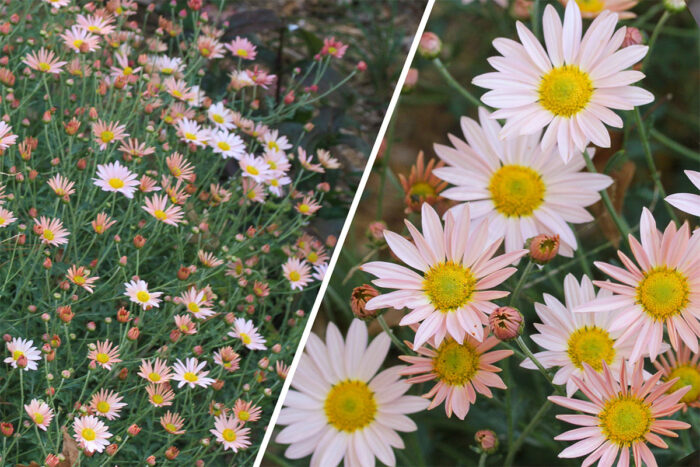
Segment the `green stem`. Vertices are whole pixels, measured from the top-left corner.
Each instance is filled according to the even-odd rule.
[[[408,355],[413,353],[407,347],[393,332],[384,319],[381,315],[377,317],[377,320],[384,331],[390,338],[396,347],[402,352]]]
[[[552,377],[527,346],[523,340],[522,336],[518,336],[515,341],[518,345],[525,355],[530,358],[530,359],[547,380],[551,384],[558,390],[558,386],[554,385],[552,381]]]
[[[488,456],[488,454],[484,451],[483,451],[480,456],[478,464],[478,467],[485,467],[486,465],[486,460]]]
[[[508,306],[513,307],[516,303],[525,280],[530,273],[534,265],[534,264],[530,259],[526,266],[517,283],[515,288],[511,294]]]
[[[651,55],[656,41],[664,25],[670,17],[670,13],[668,11],[664,11],[664,12],[660,19],[654,28],[648,44],[648,50],[645,58],[642,64],[642,70],[644,70]]]
[[[684,146],[653,128],[649,129],[649,135],[655,140],[661,144],[681,155],[686,157],[696,162],[700,162],[700,153],[697,152]]]
[[[512,465],[515,456],[521,446],[527,437],[540,422],[543,417],[551,407],[552,403],[548,400],[546,400],[513,444],[509,446],[508,452],[505,461],[504,465],[508,467]]]
[[[614,207],[611,199],[606,189],[602,189],[600,193],[603,203],[614,222],[624,241],[626,242],[630,231],[630,229],[625,219],[618,214]],[[589,172],[594,173],[598,173],[587,151],[583,151],[583,155]]]
[[[438,71],[451,87],[455,90],[461,95],[477,107],[482,106],[487,107],[481,103],[479,99],[469,92],[468,90],[458,83],[456,79],[451,75],[442,62],[439,58],[436,58],[432,61]]]
[[[536,38],[540,38],[539,28],[540,30],[540,0],[534,0],[531,11],[531,21],[532,31]]]

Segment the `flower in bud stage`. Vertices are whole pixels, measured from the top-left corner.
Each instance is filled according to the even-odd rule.
[[[535,263],[543,265],[555,258],[559,250],[560,240],[559,235],[550,235],[540,234],[530,239],[527,243],[527,248],[529,249],[530,257]]]
[[[352,312],[357,318],[365,320],[370,320],[376,317],[379,310],[366,310],[366,302],[379,295],[379,292],[372,286],[368,284],[364,284],[364,285],[354,288],[351,295],[350,303]]]
[[[479,446],[482,451],[490,454],[494,452],[498,449],[498,439],[495,433],[491,430],[486,429],[477,431],[475,435],[475,439]]]
[[[677,13],[684,10],[687,6],[685,0],[663,0],[664,7],[671,13]]]
[[[427,59],[432,59],[436,58],[440,54],[442,46],[441,40],[435,33],[429,32],[424,32],[419,42],[418,51],[421,56]]]
[[[508,306],[504,307],[501,307],[492,312],[489,318],[489,326],[495,337],[502,341],[506,341],[514,339],[520,336],[522,332],[524,322],[521,313],[517,310]]]

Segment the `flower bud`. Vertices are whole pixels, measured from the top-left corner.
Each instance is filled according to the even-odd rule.
[[[414,89],[417,84],[419,76],[418,70],[414,68],[410,68],[406,76],[404,84],[402,90],[403,93],[410,93]]]
[[[627,27],[625,35],[621,48],[624,48],[633,45],[638,45],[643,43],[643,38],[642,34],[638,28],[632,27]]]
[[[174,446],[170,446],[165,452],[166,459],[173,460],[179,455],[179,449]]]
[[[380,310],[366,310],[366,302],[380,294],[375,288],[368,284],[364,284],[364,285],[354,288],[352,292],[350,301],[351,309],[356,318],[366,320],[370,320],[375,318]]]
[[[476,432],[475,437],[476,442],[478,443],[481,450],[489,454],[493,453],[497,450],[499,442],[497,437],[495,433],[491,430],[486,429],[484,430],[480,430]]]
[[[507,307],[501,307],[492,312],[489,318],[489,326],[491,331],[495,337],[503,341],[507,341],[516,338],[521,335],[523,328],[523,318],[519,311],[513,308],[505,306]]]
[[[134,424],[130,425],[127,431],[129,435],[133,437],[137,435],[141,430],[141,429],[138,425]]]
[[[140,235],[136,235],[133,240],[133,242],[134,246],[138,249],[142,248],[145,244],[147,239]]]
[[[139,328],[137,327],[132,327],[128,330],[127,334],[127,338],[130,340],[134,341],[138,339],[140,334]]]
[[[686,0],[663,0],[664,7],[671,13],[677,13],[684,10],[686,7]]]
[[[427,59],[433,59],[437,57],[440,53],[442,46],[441,40],[439,38],[435,33],[429,32],[424,32],[419,42],[418,51],[421,56]]]
[[[546,264],[556,257],[559,250],[560,240],[559,235],[549,236],[551,235],[540,234],[528,240],[527,246],[529,249],[531,259],[538,264]]]
[[[11,423],[3,422],[4,423],[0,423],[0,431],[4,437],[11,437],[14,432],[14,428],[12,424]]]

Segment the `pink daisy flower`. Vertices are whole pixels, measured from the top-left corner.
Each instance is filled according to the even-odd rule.
[[[32,69],[44,73],[58,74],[61,73],[63,67],[67,62],[58,60],[53,51],[49,51],[42,47],[39,51],[38,54],[34,51],[26,55],[22,61],[25,64]]]
[[[6,150],[10,146],[16,144],[17,135],[12,133],[12,127],[5,122],[0,120],[0,152]]]
[[[69,196],[75,193],[75,188],[74,190],[75,183],[66,178],[59,174],[57,174],[46,182],[51,188],[57,196],[61,197],[67,200]]]
[[[234,40],[229,43],[225,44],[225,48],[231,52],[234,57],[238,57],[245,60],[255,60],[257,53],[256,47],[246,38],[241,38],[240,36],[236,36]]]
[[[24,406],[26,412],[39,429],[46,431],[54,416],[53,410],[44,402],[33,398],[29,404]]]
[[[258,183],[261,183],[274,175],[274,173],[264,159],[260,157],[256,157],[251,154],[244,155],[239,159],[239,165],[241,169],[243,177],[247,177]]]
[[[159,298],[162,294],[162,292],[149,292],[148,285],[145,281],[139,279],[138,281],[133,280],[125,284],[125,291],[124,295],[128,296],[132,302],[139,304],[144,310],[153,307],[158,308],[161,300]]]
[[[76,285],[83,288],[89,293],[93,293],[94,289],[92,285],[95,282],[100,278],[97,276],[89,277],[90,272],[86,268],[82,266],[76,268],[76,265],[72,265],[67,272],[66,278]]]
[[[334,36],[329,38],[324,38],[323,42],[323,46],[321,51],[321,55],[328,55],[339,59],[343,57],[347,50],[348,46],[344,44],[340,41],[336,40]]]
[[[42,243],[57,246],[68,243],[67,237],[71,234],[64,228],[60,219],[50,219],[42,216],[38,219],[34,219]]]
[[[292,290],[296,289],[303,290],[311,281],[311,266],[305,261],[291,256],[282,267],[284,276],[289,282]]]
[[[682,410],[686,411],[687,407],[700,408],[700,353],[692,353],[688,347],[681,343],[678,350],[670,350],[665,354],[660,355],[657,361],[652,362],[657,369],[662,372],[662,380],[667,381],[676,380],[675,384],[667,391],[670,393],[687,386],[692,387],[680,400],[687,406]]]
[[[321,209],[321,205],[311,196],[306,195],[301,201],[296,204],[295,209],[301,214],[305,216],[310,216],[316,212]]]
[[[233,325],[233,330],[227,334],[234,339],[240,339],[244,346],[251,350],[264,350],[268,347],[265,346],[266,340],[258,331],[251,320],[246,320],[243,318],[236,318]]]
[[[691,238],[687,222],[679,230],[672,221],[662,234],[656,227],[656,223],[650,211],[644,207],[640,224],[641,245],[631,234],[628,240],[637,265],[619,250],[618,255],[624,268],[601,262],[595,262],[596,267],[620,283],[596,280],[594,284],[603,289],[612,290],[614,296],[599,298],[576,308],[576,312],[603,312],[617,309],[621,310],[611,325],[610,331],[625,330],[618,339],[623,342],[631,339],[635,343],[629,360],[635,362],[647,352],[653,361],[662,350],[665,326],[673,349],[679,349],[681,340],[694,352],[698,352],[698,339],[700,332],[700,230],[696,230]]]
[[[215,363],[223,367],[227,372],[232,372],[238,369],[240,364],[240,358],[239,353],[235,352],[233,348],[229,346],[226,346],[214,352],[213,357]]]
[[[93,178],[94,184],[99,187],[104,191],[121,193],[129,199],[133,198],[134,193],[139,185],[136,174],[132,173],[129,169],[121,165],[119,161],[114,162],[97,166],[97,178]]]
[[[105,36],[111,34],[116,28],[113,24],[114,18],[108,14],[103,15],[90,15],[86,16],[82,15],[78,15],[76,19],[77,25],[92,33]]]
[[[119,122],[112,122],[106,123],[100,119],[94,125],[93,123],[92,131],[95,141],[98,145],[100,150],[105,150],[109,144],[121,141],[129,136],[124,125],[120,125]]]
[[[108,370],[111,370],[113,365],[122,361],[119,357],[119,346],[115,346],[108,340],[102,341],[104,342],[97,341],[95,349],[91,350],[86,357],[91,360],[96,364]]]
[[[109,228],[117,222],[105,213],[101,211],[96,217],[96,219],[91,222],[94,231],[99,235],[103,234]]]
[[[414,384],[437,380],[437,383],[422,397],[433,398],[427,410],[433,409],[445,401],[445,410],[448,417],[454,413],[458,418],[463,420],[467,414],[471,404],[475,403],[477,392],[487,397],[493,397],[489,387],[506,389],[506,385],[496,373],[502,371],[494,363],[512,355],[512,350],[497,350],[488,352],[501,342],[492,335],[480,343],[468,335],[461,344],[449,338],[444,339],[440,345],[434,345],[433,339],[429,339],[429,346],[422,346],[415,350],[419,356],[399,356],[400,359],[411,365],[400,370],[400,375],[412,377],[406,382]]]
[[[234,113],[230,109],[226,108],[223,102],[218,102],[218,103],[211,105],[207,110],[208,117],[215,126],[220,129],[231,130],[236,126],[234,123]]]
[[[140,366],[138,374],[141,377],[154,384],[161,384],[166,383],[172,378],[171,370],[166,361],[159,358],[156,358],[152,365],[150,361],[143,359]]]
[[[672,430],[691,428],[689,424],[675,420],[664,419],[681,409],[685,405],[679,402],[690,388],[686,387],[669,394],[664,394],[675,382],[675,380],[657,385],[663,373],[658,372],[645,382],[643,376],[643,362],[638,361],[631,375],[627,375],[626,365],[621,366],[619,377],[614,376],[606,364],[601,375],[586,365],[587,383],[573,375],[575,383],[588,400],[573,399],[561,396],[549,396],[549,400],[558,405],[585,413],[557,415],[556,418],[581,427],[560,434],[554,439],[562,441],[578,441],[558,454],[562,458],[574,458],[587,456],[582,465],[590,465],[597,461],[600,467],[612,466],[619,455],[618,466],[627,467],[630,462],[630,447],[635,465],[640,467],[643,461],[647,466],[657,466],[656,461],[647,443],[660,448],[668,447],[659,435],[678,437]]]
[[[102,416],[110,420],[112,420],[120,417],[119,411],[128,404],[121,402],[124,399],[119,394],[110,390],[102,389],[99,392],[93,395],[90,402],[90,406],[97,416]]]
[[[199,291],[194,287],[192,287],[185,292],[181,294],[178,298],[181,304],[185,306],[189,312],[193,314],[198,319],[204,319],[216,313],[211,308],[211,302],[206,298],[204,290]]]
[[[12,341],[6,343],[7,350],[10,354],[10,357],[5,358],[4,362],[9,364],[14,368],[18,368],[18,360],[23,357],[26,361],[25,371],[32,370],[37,370],[38,366],[36,362],[41,360],[41,354],[37,348],[33,346],[33,341],[20,338],[12,338]]]
[[[249,401],[247,402],[240,399],[237,399],[234,405],[233,411],[236,418],[244,423],[250,422],[254,422],[260,419],[261,413],[262,412],[261,408],[255,405]]]
[[[680,193],[667,196],[664,200],[678,209],[695,216],[700,216],[700,195],[687,193]],[[700,171],[685,170],[685,173],[696,188],[700,189]]]
[[[178,382],[178,388],[181,388],[182,386],[187,384],[190,388],[194,388],[195,386],[206,387],[210,386],[215,380],[205,376],[209,374],[209,371],[202,371],[206,365],[206,361],[200,362],[195,358],[187,358],[184,364],[178,359],[173,366],[174,375],[173,376],[173,380]]]
[[[636,17],[636,14],[630,11],[626,11],[633,8],[637,5],[639,0],[575,0],[579,8],[580,8],[582,17],[587,18],[594,18],[606,10],[616,13],[620,19],[628,19]],[[569,0],[559,0],[565,5],[567,4]]]
[[[225,450],[231,449],[234,452],[238,452],[239,449],[245,449],[251,444],[249,438],[250,428],[243,428],[243,423],[234,416],[228,416],[224,413],[215,417],[215,427],[209,431],[215,436],[217,441],[223,445]]]
[[[175,396],[168,382],[164,384],[150,384],[145,388],[149,396],[149,402],[155,407],[164,407],[171,406]]]
[[[79,26],[75,25],[65,31],[59,36],[63,39],[65,47],[77,53],[83,53],[92,52],[100,48],[99,44],[100,38]]]
[[[184,425],[184,419],[177,413],[173,413],[167,410],[166,414],[160,417],[160,422],[163,427],[167,432],[171,434],[178,435],[184,434],[187,430],[181,430]]]
[[[4,228],[8,226],[17,220],[13,212],[6,209],[0,206],[0,228]]]
[[[176,205],[167,206],[168,203],[168,199],[167,195],[153,195],[152,197],[145,200],[145,206],[141,206],[144,210],[159,221],[169,225],[176,226],[182,221],[184,215],[182,209]]]
[[[507,296],[510,292],[490,290],[504,281],[516,272],[516,268],[506,267],[526,254],[527,250],[517,250],[494,257],[503,239],[488,244],[489,223],[486,219],[482,221],[470,232],[470,208],[468,204],[456,216],[451,212],[447,213],[444,227],[436,211],[426,203],[422,205],[423,235],[409,221],[405,221],[414,242],[388,230],[384,230],[384,237],[393,253],[406,264],[419,271],[414,271],[401,265],[380,261],[363,264],[361,269],[378,277],[372,282],[378,286],[397,290],[373,298],[367,302],[366,309],[373,310],[390,307],[398,309],[408,308],[413,310],[401,320],[400,325],[421,323],[417,330],[413,346],[417,348],[434,336],[434,344],[439,346],[446,335],[450,335],[458,344],[462,344],[466,335],[470,335],[480,342],[484,340],[484,326],[488,324],[487,315],[498,307],[490,301]]]
[[[186,335],[193,335],[197,333],[196,324],[192,320],[189,315],[175,315],[174,318],[175,325],[177,330]]]
[[[109,443],[107,440],[113,436],[108,430],[109,428],[95,416],[87,415],[89,416],[76,417],[73,422],[74,438],[87,452],[96,452],[101,453]]]

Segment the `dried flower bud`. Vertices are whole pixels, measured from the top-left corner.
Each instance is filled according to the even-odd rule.
[[[370,320],[376,317],[379,310],[366,310],[366,302],[380,294],[375,288],[368,284],[364,284],[364,285],[354,288],[351,295],[350,303],[352,312],[357,318],[365,320]]]
[[[441,40],[435,33],[429,32],[424,32],[419,42],[418,51],[421,56],[427,59],[433,59],[437,57],[440,53],[442,46]]]
[[[112,456],[118,451],[118,445],[114,443],[112,443],[106,447],[105,451],[107,455]]]
[[[546,264],[556,257],[559,250],[560,240],[559,235],[550,235],[540,234],[528,240],[527,245],[529,249],[531,259],[538,264]]]
[[[497,437],[495,433],[491,430],[486,429],[484,430],[480,430],[476,432],[475,437],[476,442],[478,443],[481,450],[489,454],[493,453],[497,450],[499,442]]]
[[[507,306],[505,307],[501,307],[492,312],[489,318],[489,326],[495,337],[503,341],[507,341],[516,338],[521,335],[524,324],[522,314],[517,310]]]

